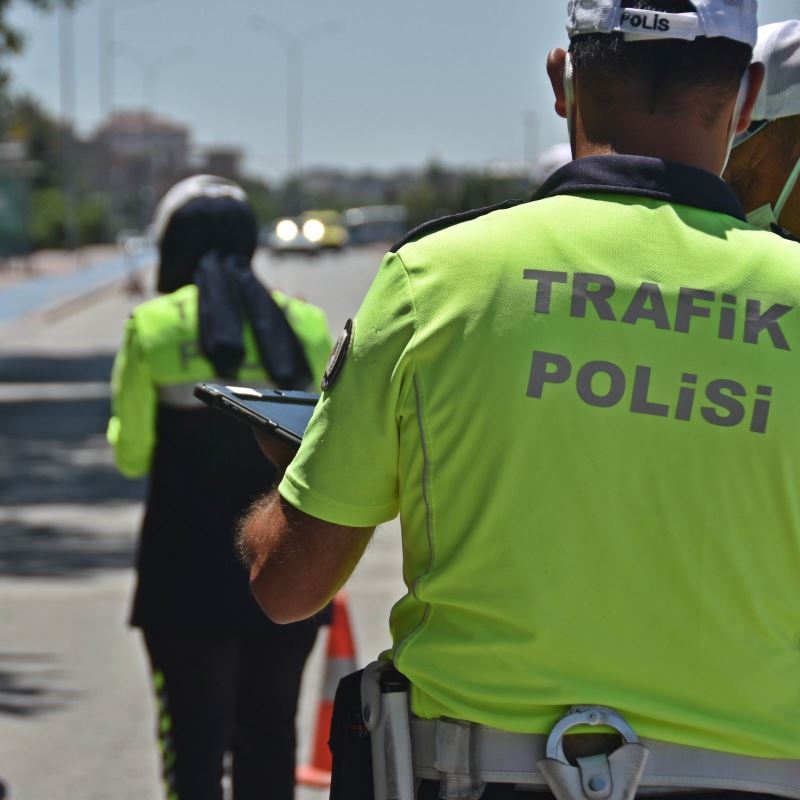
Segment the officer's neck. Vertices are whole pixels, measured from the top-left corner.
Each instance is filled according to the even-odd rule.
[[[695,118],[691,115],[629,114],[622,118],[607,118],[600,120],[593,120],[591,126],[584,126],[581,114],[577,114],[574,136],[575,157],[617,154],[645,156],[666,160],[702,169],[718,175],[722,171],[727,153],[728,133],[724,118],[710,128],[706,122]]]

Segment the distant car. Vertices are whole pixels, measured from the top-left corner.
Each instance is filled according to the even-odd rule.
[[[124,255],[133,257],[138,256],[144,252],[148,247],[150,243],[147,233],[143,233],[137,230],[129,229],[123,229],[117,234],[116,239],[117,247],[121,250]]]
[[[348,233],[340,214],[334,211],[321,210],[305,212],[300,217],[279,219],[267,236],[267,245],[274,254],[292,253],[315,254],[325,250],[339,250],[346,246],[348,239]]]
[[[367,206],[348,209],[345,213],[345,221],[347,226],[351,245],[357,245],[377,243],[391,243],[402,239],[408,230],[407,212],[403,206],[395,205],[385,205],[383,206]]]

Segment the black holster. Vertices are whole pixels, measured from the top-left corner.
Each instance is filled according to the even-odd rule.
[[[361,682],[363,669],[340,680],[335,696],[329,743],[333,761],[330,795],[331,800],[374,800],[373,776],[370,734],[365,724],[362,713]]]

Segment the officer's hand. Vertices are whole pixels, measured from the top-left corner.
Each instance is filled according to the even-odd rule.
[[[297,453],[297,449],[283,443],[268,435],[260,430],[254,429],[254,433],[259,446],[262,452],[278,469],[281,474],[285,472],[291,462]]]

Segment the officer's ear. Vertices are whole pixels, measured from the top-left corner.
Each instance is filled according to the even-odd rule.
[[[737,133],[744,133],[749,127],[752,120],[752,114],[765,78],[765,68],[763,63],[755,62],[749,66],[749,81],[747,95],[742,106],[742,110],[737,127]]]
[[[555,110],[558,115],[563,118],[567,118],[567,106],[564,77],[565,77],[566,51],[560,48],[557,48],[550,51],[547,58],[547,71],[551,84],[555,98]]]

